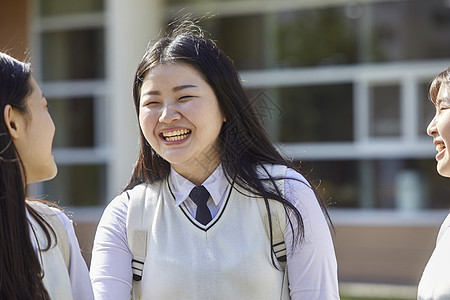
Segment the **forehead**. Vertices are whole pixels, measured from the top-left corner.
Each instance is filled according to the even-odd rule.
[[[437,99],[436,100],[437,104],[444,102],[450,103],[450,88],[448,84],[442,84],[439,89],[439,91],[437,95]]]
[[[167,82],[167,78],[171,81],[191,79],[192,80],[197,80],[201,79],[200,73],[193,67],[188,64],[184,63],[165,63],[156,66],[148,71],[144,78],[144,85],[148,81],[154,81],[159,79],[163,79],[163,82]]]

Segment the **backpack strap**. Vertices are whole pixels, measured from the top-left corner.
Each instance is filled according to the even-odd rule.
[[[273,247],[274,252],[273,254],[283,269],[284,270],[286,263],[286,247],[284,238],[284,234],[286,227],[286,213],[282,204],[269,199],[270,214],[272,223]],[[268,212],[265,204],[263,200],[257,200],[260,212],[264,225],[267,235],[270,241],[270,228]]]
[[[270,215],[272,224],[273,248],[274,252],[273,254],[280,264],[283,270],[285,269],[286,261],[286,247],[284,237],[287,222],[285,209],[283,205],[277,201],[269,200]],[[257,171],[261,179],[267,178],[267,173],[262,169],[264,168],[274,178],[284,178],[286,173],[287,167],[283,165],[267,165],[259,167]],[[268,238],[270,239],[270,228],[268,212],[265,202],[261,199],[257,200],[260,212]],[[275,182],[280,192],[284,195],[284,180],[276,180]],[[272,183],[268,182],[265,182],[266,188],[273,189]]]
[[[273,245],[273,254],[280,265],[284,274],[280,299],[290,299],[288,276],[286,261],[286,246],[284,236],[285,230],[286,232],[287,222],[286,211],[283,205],[279,202],[270,199],[268,200],[272,225]],[[261,216],[269,241],[270,241],[270,227],[268,211],[263,199],[257,199],[257,201]],[[275,178],[285,178],[287,167],[283,165],[264,165],[264,167],[271,176]],[[275,182],[279,190],[284,197],[284,180],[276,180]],[[263,178],[267,178],[267,173],[259,167],[258,174]],[[271,182],[265,183],[268,188],[273,188]]]
[[[141,282],[143,274],[144,265],[147,254],[147,246],[150,238],[149,235],[153,221],[154,212],[155,210],[153,205],[156,205],[156,200],[159,194],[160,182],[153,185],[148,185],[142,184],[135,187],[131,190],[125,192],[128,198],[127,228],[127,238],[129,247],[132,254],[132,260],[133,286],[132,299],[136,300],[141,298]]]
[[[55,211],[52,210],[48,205],[44,203],[39,201],[27,200],[27,204],[31,206],[51,227],[55,233],[57,238],[56,245],[59,249],[63,257],[67,269],[69,268],[70,260],[70,247],[66,230],[62,222]]]

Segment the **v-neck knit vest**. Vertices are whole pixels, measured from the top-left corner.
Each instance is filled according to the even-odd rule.
[[[200,223],[182,206],[177,207],[167,179],[147,186],[139,185],[129,192],[132,200],[138,193],[145,197],[145,207],[142,218],[143,228],[150,228],[147,246],[147,253],[143,271],[141,286],[141,299],[279,299],[282,293],[284,273],[272,265],[270,242],[265,229],[257,201],[263,201],[254,197],[249,197],[247,192],[243,195],[233,188],[229,187],[223,204],[215,218],[207,226]]]

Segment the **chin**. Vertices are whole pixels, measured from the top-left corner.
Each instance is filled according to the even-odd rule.
[[[56,177],[57,173],[57,168],[56,164],[50,169],[49,169],[47,173],[43,175],[41,179],[38,181],[47,181],[52,179]]]
[[[439,165],[437,170],[438,172],[441,176],[450,178],[450,166],[444,167],[440,167],[439,169]]]

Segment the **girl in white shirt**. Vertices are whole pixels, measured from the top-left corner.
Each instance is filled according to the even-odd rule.
[[[170,35],[161,39],[147,50],[136,71],[133,93],[141,134],[140,154],[130,181],[124,192],[113,200],[105,210],[96,233],[91,266],[91,277],[96,299],[129,299],[133,292],[135,298],[153,299],[338,299],[337,270],[335,255],[326,217],[326,210],[322,202],[317,200],[314,190],[292,164],[280,155],[270,141],[260,122],[258,112],[246,95],[232,61],[210,40],[204,37],[200,28],[191,22],[184,21]],[[146,252],[138,260],[135,251],[133,229],[143,226]],[[285,258],[287,267],[283,269],[273,253],[279,253],[275,231],[276,226],[283,228],[281,239],[287,254],[276,257],[281,261]],[[138,214],[130,213],[139,201],[143,203]],[[137,279],[142,284],[134,285],[133,278]]]
[[[437,170],[439,174],[446,177],[450,177],[450,77],[450,67],[435,77],[430,86],[429,93],[430,100],[434,103],[436,111],[434,117],[427,128],[427,134],[434,138],[432,139],[438,153],[436,154]],[[438,234],[436,245],[432,255],[427,264],[418,287],[418,299],[423,300],[429,300],[450,299],[450,214],[443,223]]]
[[[47,102],[31,73],[30,65],[21,62],[0,51],[0,106],[1,110],[0,121],[0,299],[66,299],[94,299],[87,268],[81,254],[71,221],[58,208],[51,208],[41,202],[26,199],[26,184],[52,179],[56,175],[57,169],[51,149],[55,128],[47,109]]]

